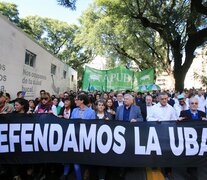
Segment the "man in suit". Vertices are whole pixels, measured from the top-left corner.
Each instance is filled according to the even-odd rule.
[[[168,93],[168,104],[172,106],[173,107],[175,103],[174,99],[170,96],[172,95]]]
[[[147,95],[145,98],[145,103],[141,105],[140,106],[141,112],[143,119],[143,121],[147,121],[147,117],[146,119],[147,115],[149,115],[150,114],[153,106],[154,105],[152,101],[153,100],[151,95]]]
[[[117,108],[116,115],[115,119],[118,120],[128,122],[134,122],[143,121],[143,120],[139,106],[135,105],[134,104],[134,98],[133,96],[129,94],[125,94],[124,97],[124,105],[122,105]],[[121,179],[130,180],[136,178],[137,180],[141,180],[146,179],[146,173],[145,168],[129,168],[125,167],[127,168],[120,168],[119,172],[119,175]]]
[[[207,167],[203,166],[199,167],[195,167],[187,168],[189,167],[172,168],[172,179],[175,180],[188,180],[186,179],[202,180],[207,179]],[[207,120],[206,115],[207,114],[202,111],[198,110],[198,99],[194,97],[192,97],[191,99],[190,97],[189,104],[190,106],[189,110],[187,110],[181,111],[180,116],[178,120],[180,121],[195,120]]]
[[[142,117],[140,108],[136,105],[132,104],[134,103],[134,98],[133,96],[129,94],[125,94],[124,97],[124,105],[118,107],[116,113],[116,118],[115,118],[116,120],[127,121],[132,122],[143,121],[143,118]]]
[[[198,103],[199,103],[197,98],[194,97],[190,99],[189,102],[190,108],[187,110],[181,111],[180,116],[178,120],[180,121],[185,120],[207,120],[206,117],[206,113],[202,111],[198,110]]]
[[[118,93],[117,95],[117,99],[118,100],[114,101],[114,105],[115,111],[117,108],[118,107],[124,104],[123,99],[123,94],[122,93]]]

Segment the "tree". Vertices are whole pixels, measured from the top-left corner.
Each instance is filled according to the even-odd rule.
[[[5,16],[9,18],[8,19],[19,27],[25,30],[26,33],[30,33],[31,29],[31,28],[27,22],[19,18],[19,13],[17,7],[17,5],[12,3],[0,2],[0,13]]]
[[[35,39],[54,55],[57,55],[68,41],[70,41],[73,35],[72,34],[74,33],[73,30],[67,23],[59,21],[54,19],[48,18],[42,18],[38,16],[28,16],[28,17],[21,19],[25,21],[26,21],[31,29],[30,35]],[[22,29],[26,30],[25,28]]]
[[[194,78],[200,81],[203,86],[207,87],[207,78],[206,73],[207,75],[207,68],[206,70],[207,66],[206,66],[207,64],[207,45],[203,47],[203,52],[202,50],[201,54],[197,54],[200,55],[204,60],[202,63],[202,69],[198,71],[200,72],[194,72]]]
[[[19,15],[19,13],[17,9],[17,5],[13,3],[0,2],[0,11],[2,14],[3,15],[7,17],[8,17],[8,19],[12,22],[16,23],[17,24],[19,23],[20,19],[18,15]]]
[[[94,58],[93,54],[91,50],[80,45],[78,41],[77,42],[76,37],[79,32],[79,27],[76,25],[68,25],[67,23],[59,21],[54,19],[46,18],[42,18],[38,16],[30,16],[23,19],[21,20],[28,23],[30,29],[28,30],[27,27],[23,27],[23,30],[27,32],[28,31],[30,35],[41,44],[49,51],[53,54],[55,55],[64,62],[69,65],[78,72],[79,82],[81,82],[83,74],[83,66],[84,64],[89,62]]]
[[[0,12],[4,15],[8,17],[10,21],[14,22],[18,26],[21,28],[44,47],[53,54],[69,65],[78,72],[79,81],[81,82],[83,74],[83,65],[89,62],[94,58],[93,54],[91,50],[80,45],[78,41],[76,40],[76,36],[79,32],[79,27],[75,25],[68,25],[67,23],[63,22],[53,19],[48,18],[44,18],[37,16],[29,16],[25,18],[20,19],[18,15],[19,13],[15,4],[0,2]],[[75,1],[70,1],[72,3],[75,5]]]
[[[76,9],[75,2],[76,4],[76,0],[57,0],[59,4],[63,6],[71,9],[74,10]]]
[[[130,59],[137,63],[140,69],[144,68],[150,65],[154,67],[160,66],[168,69],[173,64],[173,72],[175,80],[175,89],[182,91],[184,87],[184,81],[186,74],[192,63],[196,49],[205,44],[207,36],[207,28],[206,7],[201,1],[193,0],[176,0],[170,1],[166,0],[162,1],[156,0],[151,1],[145,0],[97,0],[97,5],[89,14],[88,22],[93,22],[89,25],[85,23],[85,28],[83,32],[89,32],[89,35],[93,37],[93,34],[99,34],[100,47],[111,45],[111,50],[121,56],[126,58],[126,60]],[[120,43],[120,39],[122,39],[123,43]],[[92,30],[90,32],[90,25]]]
[[[156,67],[158,71],[164,70],[170,73],[170,67],[167,62],[167,55],[166,51],[167,47],[165,43],[158,37],[158,33],[151,30],[147,30],[143,28],[132,19],[127,16],[120,15],[120,8],[115,8],[115,4],[119,2],[112,1],[109,6],[113,9],[109,11],[102,6],[98,6],[95,4],[86,10],[81,18],[81,23],[80,32],[78,38],[83,45],[88,47],[94,50],[97,54],[105,56],[107,59],[109,67],[118,63],[124,65],[130,61],[134,61],[137,66],[137,70],[143,70],[152,67]]]
[[[179,0],[175,1],[141,1],[143,0],[132,1],[124,0],[123,3],[124,8],[127,15],[145,28],[153,30],[159,33],[159,35],[167,45],[169,47],[169,51],[172,53],[172,58],[169,62],[174,62],[174,67],[173,71],[175,80],[175,86],[176,90],[183,90],[184,86],[184,80],[187,72],[190,67],[195,56],[194,55],[196,49],[201,46],[206,42],[207,34],[207,21],[206,14],[204,15],[197,11],[198,7],[201,6],[206,9],[205,5],[202,5],[202,1],[193,0],[191,1],[183,1]]]

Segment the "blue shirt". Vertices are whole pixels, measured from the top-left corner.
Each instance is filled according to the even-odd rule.
[[[129,121],[129,118],[131,106],[127,109],[125,105],[124,107],[123,120],[125,121]]]
[[[194,120],[198,120],[199,119],[198,115],[198,111],[195,112],[197,113],[193,113],[191,110],[190,108],[190,110],[192,119]]]
[[[71,117],[71,119],[96,119],[95,116],[96,118],[95,114],[95,111],[88,107],[85,107],[82,111],[79,107],[74,109],[73,109]]]

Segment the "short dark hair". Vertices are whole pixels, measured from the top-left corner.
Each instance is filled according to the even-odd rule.
[[[84,105],[88,105],[89,103],[89,101],[87,95],[83,94],[79,94],[77,98],[80,100],[83,100]]]
[[[42,93],[46,93],[46,91],[44,90],[40,90],[40,95]]]
[[[164,92],[161,92],[161,94],[160,92],[158,96],[160,97],[161,96],[168,96],[169,98],[168,93]]]
[[[18,96],[22,93],[24,92],[22,91],[18,91],[17,93],[17,97]]]
[[[26,100],[21,98],[17,98],[16,97],[15,102],[17,102],[21,105],[24,106],[24,113],[28,113],[27,112],[29,109],[29,102]]]
[[[11,98],[9,93],[5,93],[5,96],[9,98],[10,99]]]
[[[98,103],[102,103],[105,107],[106,105],[106,104],[104,100],[102,99],[100,99],[96,101],[95,104],[97,107]]]

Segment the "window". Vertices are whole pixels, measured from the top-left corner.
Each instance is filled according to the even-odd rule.
[[[66,75],[67,73],[64,69],[63,71],[63,78],[66,79]]]
[[[71,80],[73,83],[74,79],[74,75],[71,76]]]
[[[25,64],[30,66],[33,67],[35,66],[36,54],[33,53],[27,50],[26,49],[25,56]]]
[[[56,74],[56,65],[52,64],[51,65],[51,74],[54,75]]]

